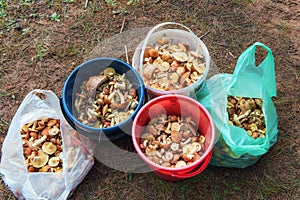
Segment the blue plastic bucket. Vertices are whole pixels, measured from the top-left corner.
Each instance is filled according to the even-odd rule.
[[[128,64],[120,60],[113,58],[96,58],[83,63],[73,70],[66,80],[64,84],[62,92],[61,105],[63,113],[66,119],[74,129],[78,131],[79,133],[97,141],[104,140],[110,140],[112,141],[120,139],[128,134],[131,135],[131,129],[134,118],[146,100],[145,95],[145,88],[142,80],[135,69]],[[82,123],[76,118],[75,113],[75,103],[76,93],[80,93],[80,87],[84,81],[88,80],[92,76],[98,75],[108,67],[113,67],[118,74],[125,74],[126,77],[131,83],[136,90],[138,97],[138,105],[133,114],[125,121],[115,126],[110,127],[106,128],[96,128]]]

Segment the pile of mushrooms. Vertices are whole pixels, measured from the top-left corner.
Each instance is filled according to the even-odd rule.
[[[84,81],[80,88],[81,90],[77,95],[75,101],[76,114],[79,121],[80,121],[84,124],[98,128],[106,128],[114,126],[127,120],[132,114],[136,108],[138,104],[138,97],[135,89],[128,79],[126,78],[125,74],[117,74],[114,68],[108,67],[100,75],[91,77],[86,81]]]
[[[229,117],[229,123],[232,125],[242,128],[247,131],[248,135],[256,139],[257,138],[265,138],[266,132],[266,128],[264,114],[262,110],[262,103],[263,103],[261,98],[249,98],[232,96],[228,96],[227,109]]]
[[[62,139],[60,129],[60,119],[45,118],[38,120],[23,125],[21,131],[20,130],[22,141],[23,149],[23,153],[25,160],[26,165],[28,169],[28,172],[51,172],[62,173]]]
[[[193,121],[191,117],[181,117],[174,115],[168,115],[162,114],[157,117],[150,120],[146,126],[144,132],[141,136],[140,147],[143,153],[151,160],[155,163],[165,167],[169,167],[176,168],[183,167],[191,164],[199,159],[203,154],[205,150],[205,138],[198,130],[198,125]]]
[[[188,86],[194,83],[201,78],[206,69],[205,59],[201,51],[201,45],[196,49],[191,49],[189,45],[180,42],[173,44],[171,40],[168,40],[164,37],[158,40],[154,46],[147,46],[145,50],[144,55],[143,73],[145,84],[155,89],[166,91],[171,90],[175,90],[183,88]]]

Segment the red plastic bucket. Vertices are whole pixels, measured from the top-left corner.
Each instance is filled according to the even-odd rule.
[[[209,113],[200,103],[189,97],[181,95],[164,95],[151,100],[142,107],[134,120],[132,130],[132,136],[134,147],[141,159],[147,163],[157,176],[164,180],[171,181],[177,181],[189,178],[195,176],[199,174],[206,168],[210,161],[214,144],[215,136],[215,129],[213,121]],[[196,161],[191,164],[184,167],[177,168],[165,167],[155,163],[148,158],[142,151],[140,148],[140,138],[143,132],[145,127],[151,119],[159,115],[160,114],[175,115],[184,117],[191,116],[198,126],[198,131],[205,136],[205,147],[203,155]]]

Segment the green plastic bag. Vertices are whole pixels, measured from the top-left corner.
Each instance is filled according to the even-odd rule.
[[[253,164],[258,161],[261,156],[268,152],[277,139],[278,128],[277,130],[278,120],[276,110],[271,98],[276,96],[276,85],[274,65],[274,58],[271,49],[261,43],[256,42],[242,53],[238,60],[233,74],[217,74],[207,80],[204,88],[196,93],[198,101],[205,106],[212,116],[217,130],[217,139],[213,150],[213,154],[210,165],[217,166],[227,167],[244,168]],[[241,97],[262,98],[263,104],[262,108],[265,118],[266,130],[266,137],[255,139],[248,135],[244,129],[228,124],[229,120],[227,110],[227,96],[237,96]],[[267,57],[257,66],[255,66],[255,52],[258,45],[267,51]]]

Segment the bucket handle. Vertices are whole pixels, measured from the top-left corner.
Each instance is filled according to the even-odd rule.
[[[164,174],[174,177],[179,178],[188,178],[198,175],[200,173],[206,168],[210,161],[212,156],[212,150],[207,156],[204,161],[201,165],[200,167],[195,170],[194,169],[187,173],[173,172],[168,171],[160,170],[158,170],[158,172],[162,172],[163,171],[163,175]]]
[[[168,25],[175,25],[180,26],[185,29],[191,34],[195,37],[197,38],[197,37],[192,31],[192,30],[187,27],[186,26],[176,22],[164,22],[162,23],[157,25],[152,28],[147,34],[146,38],[144,39],[140,55],[139,66],[140,75],[142,79],[143,80],[144,80],[142,70],[143,72],[143,60],[144,56],[143,56],[148,42],[152,34],[158,29],[163,26]]]

